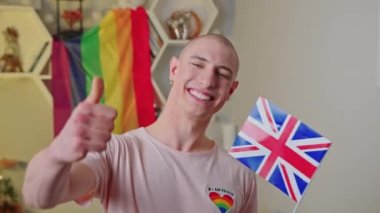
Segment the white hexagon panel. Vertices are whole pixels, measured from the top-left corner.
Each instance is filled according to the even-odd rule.
[[[174,12],[183,11],[192,11],[196,15],[196,19],[199,19],[201,27],[199,35],[209,32],[217,16],[218,12],[217,8],[212,0],[195,0],[191,1],[187,0],[156,0],[153,4],[150,12],[153,20],[157,21],[157,27],[161,32],[165,32],[163,36],[168,39],[170,39],[170,34],[171,34],[170,30],[168,26],[168,19],[172,16]]]
[[[37,14],[32,7],[8,6],[0,6],[0,58],[6,57],[8,58],[7,62],[3,59],[0,64],[0,71],[8,72],[10,71],[9,64],[15,65],[20,64],[23,73],[28,73],[40,75],[49,60],[51,53],[52,38]],[[13,69],[18,72],[18,69]],[[10,59],[9,57],[14,57]]]
[[[0,158],[3,157],[27,161],[43,147],[50,143],[53,137],[52,102],[50,95],[46,88],[38,77],[34,75],[14,75],[8,74],[0,78],[0,153]]]

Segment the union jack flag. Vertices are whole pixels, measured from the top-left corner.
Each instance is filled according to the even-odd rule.
[[[285,112],[261,96],[256,103],[235,139],[229,153],[246,166],[257,173],[260,176],[278,188],[293,200],[298,203],[301,199],[308,185],[331,144],[331,142],[293,116]]]

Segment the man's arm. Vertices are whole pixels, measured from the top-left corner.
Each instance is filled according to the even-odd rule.
[[[51,208],[61,203],[73,200],[91,191],[95,185],[95,179],[92,170],[85,165],[80,163],[65,163],[57,162],[49,156],[49,148],[45,148],[37,154],[29,164],[25,178],[23,187],[23,191],[25,202],[32,207],[41,208]]]
[[[94,78],[90,95],[81,103],[76,107],[62,130],[52,143],[32,158],[27,168],[23,188],[24,201],[29,205],[40,208],[50,208],[60,203],[75,199],[91,191],[95,186],[95,178],[91,169],[84,164],[78,163],[90,152],[100,152],[106,149],[107,143],[110,139],[114,125],[113,123],[116,116],[116,111],[109,107],[100,105],[99,102],[103,93],[103,84],[100,78]]]

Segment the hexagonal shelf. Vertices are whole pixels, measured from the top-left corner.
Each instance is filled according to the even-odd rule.
[[[181,45],[168,43],[168,44],[164,45],[162,54],[160,60],[156,63],[154,67],[153,66],[154,71],[152,74],[152,76],[156,85],[155,86],[156,90],[158,89],[157,93],[158,93],[160,100],[164,103],[168,96],[170,90],[169,75],[169,63],[172,56],[176,56],[178,57],[181,51],[185,44]]]
[[[37,75],[40,75],[51,55],[51,50],[52,38],[35,11],[32,7],[4,6],[0,6],[0,29],[1,33],[0,46],[0,57],[4,55],[7,47],[9,52],[9,46],[6,42],[3,33],[7,28],[12,27],[17,30],[19,48],[22,68],[24,73],[29,73]],[[9,73],[0,73],[2,75]]]
[[[151,19],[157,21],[157,26],[156,26],[161,33],[163,37],[169,40],[169,35],[170,33],[166,23],[169,18],[173,12],[181,10],[190,10],[194,12],[199,18],[202,24],[202,27],[200,31],[200,35],[204,34],[210,31],[210,29],[217,16],[218,12],[217,8],[212,0],[196,0],[192,1],[184,0],[156,0],[153,4],[151,10],[151,16],[155,16]]]

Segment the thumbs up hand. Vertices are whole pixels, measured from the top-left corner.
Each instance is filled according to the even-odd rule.
[[[103,94],[104,87],[102,79],[96,77],[94,78],[93,78],[91,90],[89,96],[83,101],[85,102],[94,104],[98,104],[99,103],[101,98]]]
[[[111,134],[114,127],[114,121],[117,115],[116,109],[99,104],[101,98],[103,94],[103,82],[100,78],[95,77],[92,82],[92,87],[89,96],[74,109],[70,117],[61,131],[49,147],[50,157],[57,162],[70,163],[80,160],[85,157],[88,152],[99,152],[104,150],[111,137]]]

